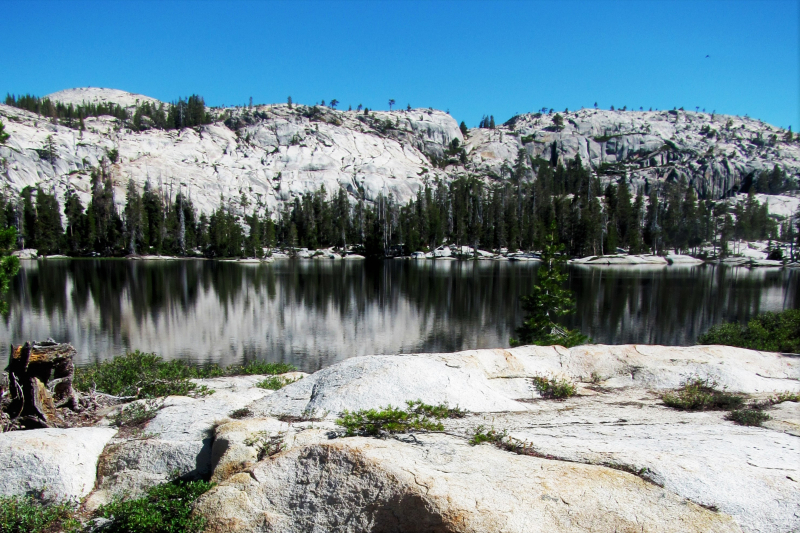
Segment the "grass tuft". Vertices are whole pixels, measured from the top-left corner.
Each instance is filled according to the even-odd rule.
[[[576,395],[576,386],[572,383],[564,379],[558,379],[554,377],[549,379],[541,376],[537,376],[533,378],[533,383],[542,396],[549,399],[563,399]]]
[[[740,408],[744,403],[744,398],[717,388],[717,383],[708,379],[692,378],[686,381],[681,388],[673,392],[666,393],[661,397],[664,404],[675,409],[686,410],[732,410]]]
[[[344,411],[336,423],[345,428],[347,436],[363,435],[374,436],[388,434],[407,433],[413,431],[442,431],[444,427],[440,420],[447,418],[462,418],[466,413],[458,408],[452,408],[445,404],[433,405],[426,404],[419,400],[407,402],[407,406],[405,410],[391,406],[381,409],[360,410],[355,412]]]
[[[143,398],[154,398],[172,395],[193,396],[203,396],[213,393],[208,387],[194,383],[190,379],[209,378],[227,376],[264,374],[268,375],[285,373],[295,370],[293,366],[282,363],[270,363],[258,361],[252,361],[242,365],[235,365],[224,368],[217,365],[196,366],[180,360],[165,361],[155,354],[136,351],[85,367],[76,369],[74,383],[76,389],[83,392],[94,390],[116,396]]]
[[[81,529],[81,524],[76,518],[76,505],[69,503],[49,504],[39,499],[29,496],[18,496],[6,497],[0,496],[0,533],[48,533],[57,531],[65,533],[78,533]]]
[[[293,383],[298,380],[287,379],[279,376],[273,376],[256,384],[256,386],[263,389],[272,390],[278,390],[289,384]]]
[[[771,418],[760,406],[752,406],[741,409],[734,410],[727,414],[725,418],[740,425],[759,427],[765,422]]]
[[[193,481],[189,482],[175,481],[150,488],[144,497],[131,500],[116,500],[99,508],[97,515],[112,520],[102,531],[110,533],[200,533],[205,528],[205,518],[192,515],[193,502],[214,485],[204,481]]]
[[[231,412],[230,417],[236,419],[241,419],[246,418],[252,415],[252,411],[248,408],[241,408],[235,410]]]
[[[115,415],[111,419],[112,423],[119,427],[136,427],[154,418],[163,406],[154,399],[148,399],[144,401],[131,404],[122,409]]]

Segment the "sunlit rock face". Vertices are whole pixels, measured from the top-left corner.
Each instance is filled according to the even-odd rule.
[[[54,124],[41,116],[0,104],[0,117],[11,136],[5,147],[0,147],[0,157],[5,159],[3,176],[6,186],[15,192],[31,184],[53,189],[62,201],[67,187],[77,191],[85,205],[90,199],[90,172],[114,149],[120,154],[111,168],[115,183],[115,202],[121,207],[129,178],[142,187],[147,181],[173,199],[181,189],[201,212],[210,213],[222,203],[243,210],[260,202],[271,209],[324,186],[329,193],[345,188],[353,200],[360,197],[371,203],[382,194],[404,204],[426,181],[449,176],[432,165],[429,156],[440,157],[453,139],[464,140],[455,120],[446,113],[425,109],[406,111],[360,113],[282,104],[249,108],[211,109],[215,123],[192,129],[166,131],[154,129],[138,132],[119,127],[117,120],[107,117],[85,119],[85,132]],[[55,93],[49,97],[67,103],[110,101],[132,109],[137,103],[158,102],[145,96],[104,89],[74,89]],[[45,149],[48,137],[52,137],[54,155],[51,159]]]
[[[619,177],[624,171],[635,186],[644,186],[668,179],[686,178],[702,196],[716,199],[748,187],[750,183],[760,172],[772,169],[777,163],[796,183],[800,176],[800,145],[797,141],[785,143],[785,131],[754,119],[689,111],[614,111],[584,109],[573,112],[562,112],[563,126],[557,130],[553,121],[555,114],[522,114],[495,129],[472,129],[465,144],[469,158],[468,167],[480,173],[508,177],[508,171],[503,169],[503,164],[512,164],[521,148],[530,155],[554,162],[565,162],[579,155],[583,164],[607,179]]]
[[[785,131],[749,118],[682,111],[619,111],[585,110],[561,113],[564,126],[556,132],[552,115],[523,114],[494,129],[471,129],[465,137],[452,116],[429,108],[380,112],[337,111],[328,107],[279,104],[249,107],[209,109],[214,123],[178,131],[149,130],[136,132],[122,126],[112,117],[86,118],[84,132],[52,123],[48,118],[0,104],[0,117],[12,137],[0,149],[4,187],[14,193],[31,184],[54,190],[62,203],[67,187],[76,191],[86,205],[90,194],[90,172],[113,150],[118,150],[118,160],[110,168],[115,184],[115,202],[121,207],[125,201],[125,187],[131,178],[142,188],[148,180],[170,200],[182,189],[200,212],[209,213],[223,203],[242,213],[261,203],[272,210],[324,185],[329,195],[344,187],[352,199],[373,202],[382,194],[404,204],[425,184],[473,174],[491,182],[508,178],[519,151],[554,162],[565,162],[579,155],[585,166],[608,181],[626,172],[634,186],[645,188],[656,182],[686,177],[702,197],[719,198],[748,187],[759,173],[778,164],[795,183],[800,179],[800,144],[785,141]],[[133,110],[139,103],[161,104],[153,98],[112,89],[78,88],[52,93],[49,98],[69,104],[111,102]],[[455,139],[465,151],[464,159],[448,148]],[[774,203],[776,211],[784,212],[784,202]],[[52,137],[52,158],[47,149],[48,137]]]

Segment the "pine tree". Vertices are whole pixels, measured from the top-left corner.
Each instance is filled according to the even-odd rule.
[[[8,304],[4,297],[8,291],[11,279],[19,272],[20,262],[18,257],[11,255],[11,252],[15,246],[17,239],[16,227],[9,227],[4,229],[0,230],[0,313],[4,315],[8,314]]]
[[[54,195],[48,194],[40,188],[37,190],[36,203],[36,212],[35,229],[38,252],[43,255],[49,255],[59,253],[63,232],[58,203]]]
[[[575,311],[575,302],[571,291],[563,287],[568,275],[561,270],[566,261],[565,246],[556,242],[556,228],[553,224],[545,238],[545,242],[541,255],[542,262],[537,272],[537,281],[530,295],[522,297],[522,307],[526,314],[524,322],[516,331],[518,337],[509,341],[512,346],[527,345],[559,345],[570,347],[585,343],[589,339],[578,331],[565,328],[556,322],[562,317]]]
[[[127,192],[126,205],[124,209],[125,227],[126,229],[125,234],[128,246],[128,252],[131,254],[137,254],[137,243],[141,244],[143,239],[142,222],[142,199],[132,178],[128,181]]]
[[[1,120],[0,122],[0,144],[5,144],[8,139],[9,139],[10,135],[7,133],[5,133],[5,126]]]

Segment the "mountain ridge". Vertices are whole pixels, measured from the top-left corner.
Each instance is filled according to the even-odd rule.
[[[262,205],[272,211],[324,185],[330,194],[342,186],[353,199],[362,198],[369,202],[390,194],[403,204],[427,183],[475,175],[489,182],[508,179],[521,150],[527,155],[525,179],[534,179],[535,158],[566,164],[578,156],[592,174],[612,182],[625,174],[633,188],[647,193],[657,183],[685,178],[701,198],[721,199],[752,188],[760,176],[777,166],[785,173],[788,186],[795,190],[800,182],[800,145],[781,129],[751,118],[677,110],[645,111],[583,109],[569,112],[520,114],[493,129],[472,128],[464,135],[452,115],[431,109],[383,111],[343,111],[321,106],[277,104],[208,109],[213,123],[183,130],[132,130],[128,124],[108,116],[86,118],[84,131],[66,127],[34,113],[0,103],[0,117],[11,137],[0,150],[4,190],[17,192],[26,186],[44,186],[54,190],[61,201],[69,187],[86,203],[90,193],[89,173],[111,154],[117,154],[113,169],[116,204],[123,206],[128,178],[141,187],[148,181],[171,197],[183,189],[201,212],[211,212],[223,202],[243,209],[249,205]],[[80,88],[54,92],[47,97],[67,104],[112,102],[130,109],[141,103],[160,104],[156,99],[113,89]]]

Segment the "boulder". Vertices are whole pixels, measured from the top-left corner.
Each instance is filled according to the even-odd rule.
[[[93,509],[118,495],[135,496],[154,485],[178,477],[185,479],[197,479],[210,476],[212,467],[211,453],[215,427],[229,420],[231,412],[273,392],[254,386],[267,376],[237,376],[194,381],[215,390],[213,394],[200,398],[192,398],[179,396],[166,398],[156,416],[145,425],[139,434],[124,436],[111,442],[98,465],[98,488],[88,500],[87,507]]]
[[[60,429],[50,428],[0,433],[0,496],[43,494],[47,500],[78,500],[87,495],[95,485],[98,460],[106,445],[117,432],[114,428],[84,428]]]
[[[725,411],[695,412],[678,411],[664,406],[658,395],[641,389],[629,388],[590,393],[562,401],[543,400],[532,403],[530,412],[483,415],[445,421],[445,430],[471,439],[479,425],[504,433],[531,452],[543,457],[587,464],[604,465],[634,473],[686,499],[732,516],[745,532],[791,533],[800,529],[800,518],[795,511],[800,505],[798,470],[800,466],[800,442],[791,432],[797,428],[798,403],[786,402],[767,412],[774,418],[763,428],[744,427],[725,420]]]
[[[207,532],[308,532],[312,531],[363,532],[534,532],[647,531],[670,532],[738,532],[742,530],[729,516],[706,509],[631,474],[604,467],[556,461],[510,453],[489,445],[471,446],[462,439],[444,435],[418,435],[407,440],[382,440],[356,437],[297,447],[262,461],[246,473],[235,474],[200,498],[194,510],[208,520]]]
[[[432,404],[444,403],[474,412],[526,411],[531,408],[524,402],[540,396],[529,379],[535,376],[555,376],[586,383],[601,378],[604,386],[613,388],[636,387],[659,390],[677,388],[688,379],[697,377],[707,379],[731,390],[755,394],[784,391],[800,391],[800,359],[773,353],[721,346],[670,347],[639,345],[586,345],[574,348],[528,346],[504,350],[476,350],[445,354],[426,354],[355,357],[324,369],[255,402],[250,407],[257,416],[335,416],[345,410],[379,408],[389,405],[404,406],[407,401],[420,400]]]
[[[470,351],[447,355],[431,354],[355,357],[319,371],[306,378],[282,388],[274,394],[249,406],[257,416],[285,415],[298,417],[305,416],[325,417],[338,415],[341,411],[375,408],[389,405],[404,406],[407,401],[419,400],[433,404],[445,403],[472,411],[508,411],[525,410],[524,406],[491,386],[485,371],[481,366],[469,363]]]
[[[266,456],[295,447],[327,440],[329,435],[337,427],[331,422],[284,422],[271,418],[252,418],[241,420],[236,420],[225,423],[216,428],[215,438],[212,450],[212,461],[213,473],[210,481],[221,482],[234,474],[248,469]]]

